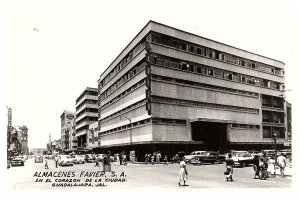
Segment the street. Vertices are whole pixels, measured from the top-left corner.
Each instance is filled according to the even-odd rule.
[[[95,167],[95,163],[77,164],[73,166],[68,166],[55,168],[55,164],[54,160],[49,160],[49,169],[44,169],[44,163],[34,163],[34,159],[28,159],[25,163],[25,167],[12,167],[7,170],[9,191],[11,192],[33,188],[41,190],[48,189],[68,189],[81,187],[96,188],[126,189],[133,188],[160,188],[164,189],[209,188],[289,188],[292,184],[291,168],[287,165],[285,177],[278,176],[273,176],[265,180],[253,179],[253,167],[249,166],[244,168],[234,168],[233,178],[234,182],[226,182],[224,174],[225,164],[208,164],[200,166],[196,166],[188,164],[187,169],[189,174],[187,184],[189,186],[178,186],[179,164],[171,164],[167,165],[161,164],[132,164],[130,163],[126,166],[116,166],[112,163],[111,167],[113,172],[109,172],[103,173],[102,163],[99,167]]]

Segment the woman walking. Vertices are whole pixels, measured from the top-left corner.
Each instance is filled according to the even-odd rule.
[[[230,154],[229,153],[228,158],[226,161],[226,173],[223,174],[227,175],[226,177],[226,181],[230,180],[233,181],[232,175],[233,173],[233,168],[234,162],[232,158],[232,155]]]
[[[184,157],[182,157],[180,164],[179,180],[179,181],[178,183],[180,187],[181,185],[181,181],[185,182],[184,183],[184,187],[186,184],[185,185],[187,178],[188,180],[188,173],[186,168],[186,164],[184,160]]]

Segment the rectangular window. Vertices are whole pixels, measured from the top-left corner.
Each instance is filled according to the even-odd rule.
[[[181,47],[182,50],[186,51],[187,49],[187,45],[186,44],[182,44]]]
[[[197,68],[196,72],[200,74],[202,73],[202,68],[201,67],[197,67]]]
[[[196,53],[200,55],[202,54],[201,51],[201,49],[199,48],[197,48],[197,52]]]

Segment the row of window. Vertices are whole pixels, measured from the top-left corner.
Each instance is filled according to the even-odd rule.
[[[220,104],[216,104],[204,102],[193,101],[189,100],[177,99],[164,97],[158,96],[152,96],[152,102],[163,103],[173,104],[191,106],[203,107],[207,108],[218,109],[234,111],[239,112],[244,112],[257,114],[259,113],[259,109],[248,108],[244,107],[233,106]]]
[[[95,122],[99,119],[96,117],[92,117],[88,116],[90,117],[83,118],[80,120],[76,122],[76,126],[77,126],[84,122],[90,123],[91,122]]]
[[[284,99],[282,98],[273,96],[265,95],[262,94],[261,97],[262,102],[262,106],[275,108],[279,108],[283,109],[284,107]]]
[[[164,124],[179,125],[186,125],[186,120],[176,119],[160,118],[152,118],[152,124]]]
[[[234,129],[260,129],[260,125],[256,125],[242,124],[231,124],[231,128]]]
[[[190,43],[182,40],[158,33],[151,33],[151,38],[152,42],[160,44],[181,50],[190,52],[190,53],[206,57],[213,59],[217,59],[222,61],[256,70],[262,71],[267,73],[274,74],[282,76],[283,75],[283,71],[279,68],[275,67],[265,64],[259,62],[253,61],[243,58],[230,54],[218,51],[218,50],[213,49],[201,46],[197,44]]]
[[[262,122],[271,123],[284,123],[284,113],[282,112],[278,112],[270,111],[262,110]]]
[[[115,132],[137,127],[149,124],[153,124],[160,125],[164,124],[173,125],[186,125],[186,120],[179,119],[175,119],[159,118],[150,118],[152,119],[147,119],[143,120],[130,124],[126,125],[111,129],[101,133],[102,134],[114,133]]]
[[[86,99],[76,107],[76,110],[78,110],[83,106],[86,104],[93,104],[97,105],[98,100],[97,102],[97,100]]]
[[[131,105],[108,116],[100,120],[100,123],[103,123],[111,119],[119,116],[128,112],[144,105],[145,105],[146,101],[145,99],[143,100],[142,100]]]
[[[100,133],[101,135],[117,132],[130,129],[131,128],[137,128],[137,127],[146,125],[151,123],[151,119],[147,119],[143,120],[122,126],[108,130]]]
[[[98,92],[94,91],[90,91],[86,90],[80,95],[81,96],[76,99],[76,105],[85,95],[98,96]]]
[[[145,68],[145,62],[141,62],[143,63],[140,63],[135,66],[125,74],[113,84],[108,88],[104,91],[102,93],[100,96],[100,101],[102,101],[104,99],[116,90],[121,86],[123,85],[130,80]]]
[[[83,126],[78,129],[76,129],[76,133],[78,133],[85,130],[87,131],[89,129],[89,125],[85,125]]]
[[[280,83],[268,80],[250,76],[230,71],[217,68],[201,64],[185,61],[156,54],[156,55],[152,56],[150,61],[153,64],[166,67],[175,69],[192,73],[201,74],[207,76],[211,76],[217,78],[225,79],[228,80],[247,84],[279,90],[281,85]]]
[[[117,66],[113,68],[103,80],[99,83],[99,87],[101,88],[111,79],[123,68],[141,51],[145,48],[145,42],[143,41],[141,41],[136,47],[123,58]]]
[[[96,113],[98,112],[98,109],[96,108],[86,108],[84,109],[77,114],[76,116],[77,120],[79,117],[85,113],[89,112]]]
[[[196,87],[202,88],[215,90],[223,92],[231,93],[239,95],[255,97],[258,98],[258,93],[250,92],[251,91],[238,90],[230,88],[223,87],[201,83],[180,79],[156,75],[152,75],[152,79],[155,80],[161,80],[172,83],[178,83],[184,85]]]
[[[101,111],[109,106],[115,102],[122,98],[126,95],[137,89],[143,85],[145,84],[145,79],[142,80],[135,84],[131,86],[131,87],[124,91],[120,94],[105,104],[101,106],[100,111]]]
[[[272,138],[274,133],[275,135],[276,133],[276,137],[279,138],[285,138],[285,128],[283,127],[279,127],[267,126],[263,126],[263,138]]]

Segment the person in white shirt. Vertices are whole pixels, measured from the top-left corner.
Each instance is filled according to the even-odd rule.
[[[279,157],[277,159],[277,163],[280,169],[280,172],[282,176],[284,176],[284,172],[286,165],[286,158],[280,153]]]

